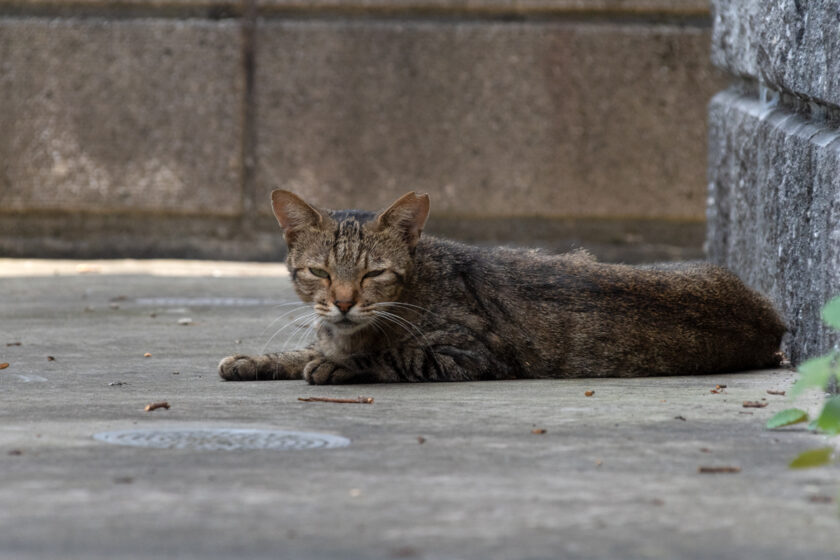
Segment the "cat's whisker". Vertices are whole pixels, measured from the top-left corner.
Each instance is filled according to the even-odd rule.
[[[269,323],[259,335],[260,339],[263,335],[264,337],[265,332],[273,326],[279,321],[288,316],[296,312],[307,309],[311,307],[307,304],[301,304],[301,301],[296,303],[300,306],[284,313]]]
[[[401,316],[385,311],[374,311],[378,316],[399,326],[411,335],[412,335],[417,343],[426,347],[429,351],[438,368],[442,370],[442,366],[438,360],[432,347],[422,330],[421,330],[411,322]],[[417,332],[423,340],[422,342],[415,332]],[[414,333],[408,327],[414,328]]]
[[[310,304],[307,304],[298,299],[299,300],[285,300],[281,303],[272,305],[271,308],[274,309],[282,307],[286,307],[290,305],[301,304],[308,306]]]
[[[286,329],[292,326],[299,326],[295,322],[291,322],[279,329],[275,332],[263,346],[260,352],[261,354],[265,353],[265,350],[273,340],[277,336]],[[317,315],[317,313],[313,312],[303,316],[299,319],[307,320]]]
[[[387,340],[389,345],[391,344],[391,339],[387,332],[379,324],[380,318],[374,315],[369,321],[368,323],[379,331]]]
[[[287,350],[290,346],[292,350],[296,347],[303,345],[307,337],[314,332],[317,332],[317,328],[313,326],[312,321],[311,320],[301,326],[288,338],[283,350]]]

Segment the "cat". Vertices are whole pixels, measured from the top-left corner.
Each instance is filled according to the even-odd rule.
[[[304,379],[311,384],[496,380],[526,378],[621,377],[717,373],[778,366],[782,357],[779,348],[786,327],[769,301],[743,284],[732,272],[709,264],[638,266],[600,263],[583,250],[561,255],[509,248],[481,248],[421,235],[431,206],[429,195],[406,194],[380,214],[355,210],[331,211],[316,208],[289,191],[274,190],[271,203],[288,245],[287,264],[294,288],[303,302],[311,303],[319,318],[316,343],[301,350],[257,356],[234,355],[221,360],[218,373],[227,380]]]

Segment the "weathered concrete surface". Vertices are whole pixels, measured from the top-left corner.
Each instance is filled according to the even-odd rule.
[[[229,22],[130,20],[126,21],[13,19],[0,19],[0,159],[0,206],[4,212],[42,210],[111,212],[116,211],[233,215],[240,213],[243,74],[240,68],[240,26]]]
[[[744,0],[712,0],[713,16],[712,59],[716,65],[740,76],[760,79],[764,83],[778,90],[787,91],[835,105],[840,105],[840,34],[838,30],[838,5],[834,0],[788,1]]]
[[[261,199],[278,186],[300,193],[325,207],[383,207],[408,190],[433,193],[435,214],[475,217],[526,216],[561,217],[652,217],[703,220],[705,146],[704,107],[711,93],[724,83],[703,61],[708,55],[708,29],[662,25],[540,23],[264,21],[260,23],[257,34],[258,191]]]
[[[272,259],[278,250],[264,195],[277,185],[300,188],[326,206],[377,206],[411,188],[428,190],[436,198],[436,217],[482,223],[466,237],[488,232],[481,242],[493,242],[530,220],[616,220],[593,238],[571,235],[550,244],[562,249],[581,237],[584,245],[598,244],[615,229],[634,230],[652,224],[640,237],[655,235],[667,222],[688,221],[692,233],[703,223],[705,128],[702,106],[724,82],[709,63],[708,7],[701,0],[327,0],[312,2],[289,0],[0,0],[0,254],[8,256],[176,256]],[[620,242],[629,249],[619,260],[698,256],[701,244],[653,250],[643,242]],[[502,241],[545,244],[537,237]]]
[[[718,376],[310,388],[301,382],[223,383],[214,371],[220,357],[231,352],[257,352],[291,317],[269,324],[284,313],[273,301],[294,298],[287,278],[262,266],[253,278],[247,268],[163,263],[31,263],[0,261],[1,361],[11,364],[0,372],[0,499],[0,559],[88,558],[503,559],[523,558],[618,559],[834,559],[840,546],[837,524],[837,467],[795,472],[785,466],[796,453],[824,442],[800,427],[768,433],[763,421],[790,403],[765,391],[789,388],[793,374],[784,370]],[[292,429],[340,434],[353,440],[349,447],[334,450],[218,452],[175,451],[112,446],[90,438],[102,430],[165,427],[242,427]],[[298,396],[358,396],[374,396],[374,405],[299,403]],[[739,466],[739,474],[700,475],[698,466]],[[288,327],[269,346],[278,349],[298,338]],[[171,410],[142,411],[147,402],[169,401]],[[765,399],[767,408],[744,409],[741,401]],[[801,404],[812,409],[821,398],[809,394]],[[716,383],[728,385],[721,395],[708,392]],[[185,316],[194,320],[188,327],[176,323]]]

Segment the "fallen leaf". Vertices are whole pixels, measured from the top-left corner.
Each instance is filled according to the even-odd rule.
[[[810,468],[824,465],[830,462],[832,456],[834,451],[834,447],[825,447],[821,448],[811,449],[801,453],[789,464],[789,468]]]
[[[547,430],[545,429],[537,428],[539,429],[534,429],[530,432],[533,434],[537,435],[541,435],[547,433]]]
[[[785,396],[786,392],[787,391],[775,390],[767,390],[766,393],[772,395]]]
[[[588,390],[583,394],[587,397],[590,397],[594,395],[596,391],[592,390]]]
[[[0,363],[0,370],[8,368],[11,365],[7,362],[2,362],[4,363]]]

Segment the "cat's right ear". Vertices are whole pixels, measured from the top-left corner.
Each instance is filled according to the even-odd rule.
[[[272,208],[275,216],[284,233],[287,243],[292,243],[296,234],[301,230],[307,228],[320,228],[324,222],[323,215],[296,195],[288,191],[278,189],[271,192]]]

